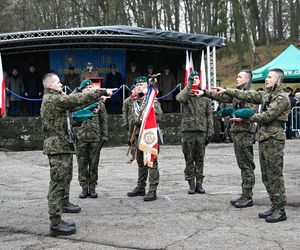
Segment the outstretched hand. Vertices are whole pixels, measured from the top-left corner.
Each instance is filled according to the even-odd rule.
[[[216,87],[212,88],[212,89],[215,94],[222,94],[226,92],[226,89],[221,87]]]

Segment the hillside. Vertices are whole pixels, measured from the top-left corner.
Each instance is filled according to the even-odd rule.
[[[254,70],[263,66],[272,60],[285,50],[290,44],[294,44],[294,45],[299,47],[299,42],[298,44],[294,42],[290,41],[284,41],[279,43],[273,44],[269,48],[266,46],[255,47],[260,60],[260,64],[251,66],[250,54],[245,56],[245,65],[239,65],[238,62],[237,55],[231,47],[219,49],[217,53],[217,80],[219,80],[221,86],[231,87],[235,87],[235,81],[238,71],[242,68],[248,68]],[[289,83],[285,86],[291,86],[294,90],[296,87],[300,87],[300,83]],[[263,86],[263,84],[255,84],[253,87],[256,89]]]

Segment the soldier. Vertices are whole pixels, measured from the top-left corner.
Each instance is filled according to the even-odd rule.
[[[71,65],[68,69],[68,74],[65,75],[64,80],[64,84],[68,86],[72,91],[77,87],[80,85],[79,79],[79,75],[75,72],[75,68],[72,66]]]
[[[82,82],[84,80],[89,80],[91,78],[100,76],[99,75],[99,74],[98,70],[93,67],[93,63],[89,62],[88,62],[85,69],[81,72],[80,78],[80,82]]]
[[[265,218],[266,222],[276,222],[283,221],[287,219],[286,213],[284,207],[286,204],[286,200],[283,173],[283,151],[286,137],[284,131],[284,123],[288,120],[288,116],[290,112],[290,103],[288,95],[284,92],[282,84],[285,75],[281,69],[271,69],[265,81],[265,91],[252,91],[246,92],[242,90],[225,89],[219,87],[215,90],[219,93],[225,93],[230,96],[248,102],[256,104],[262,104],[262,112],[251,116],[248,120],[251,122],[259,122],[259,129],[257,137],[259,144],[259,154],[262,176],[262,180],[265,186],[272,204],[272,207],[267,211],[258,214],[259,218]],[[232,121],[237,122],[242,122],[245,120],[241,118],[231,118]]]
[[[135,116],[133,112],[133,103],[135,99],[136,98],[137,98],[136,94],[135,85],[133,85],[132,84],[131,95],[125,99],[123,104],[122,111],[123,127],[125,127],[128,133],[128,146],[132,157],[131,157],[130,161],[131,163],[134,159],[135,148],[133,144],[131,145],[130,141],[130,137],[133,131],[134,127],[135,120]]]
[[[137,186],[133,191],[126,193],[130,197],[139,196],[145,196],[144,201],[152,201],[157,199],[156,193],[157,187],[159,183],[159,176],[158,163],[156,158],[153,163],[153,167],[149,167],[146,165],[144,165],[143,155],[143,151],[136,149],[136,158],[138,165],[138,179]],[[137,120],[138,117],[141,111],[142,113],[146,95],[147,89],[147,77],[142,76],[135,79],[136,90],[138,97],[134,99],[133,104],[133,109],[132,111],[136,120],[135,124],[136,128],[135,135],[135,139],[134,143],[137,148],[137,142],[141,124],[141,121]],[[157,124],[161,120],[162,112],[159,102],[155,101],[154,106],[157,120]],[[149,173],[149,191],[146,196],[145,190],[147,178]]]
[[[74,222],[67,222],[61,219],[62,212],[73,213],[77,213],[81,210],[80,207],[73,205],[69,200],[70,183],[72,178],[73,162],[73,149],[71,143],[68,139],[67,128],[67,110],[72,110],[77,107],[97,101],[102,95],[112,94],[111,90],[104,91],[97,89],[86,93],[82,93],[67,95],[62,95],[62,85],[57,75],[53,73],[48,73],[43,77],[44,95],[41,109],[42,127],[46,137],[44,142],[43,153],[48,155],[50,167],[50,179],[48,197],[48,203],[50,219],[51,223],[50,228],[52,235],[68,235],[73,234],[77,231]]]
[[[189,77],[189,81],[185,88],[176,96],[176,100],[184,105],[183,106],[181,129],[182,133],[182,141],[183,143],[182,148],[186,163],[186,167],[184,171],[185,175],[185,180],[187,180],[189,184],[188,194],[195,194],[195,192],[202,194],[206,192],[202,186],[204,176],[203,173],[204,162],[205,148],[209,140],[212,136],[214,132],[213,127],[213,116],[210,98],[200,96],[198,88],[200,83],[199,74],[197,71],[193,71]]]
[[[242,195],[238,198],[230,201],[235,207],[239,208],[243,208],[252,206],[253,204],[252,195],[253,197],[253,190],[255,182],[255,177],[254,173],[255,167],[253,152],[253,146],[254,136],[256,128],[254,123],[250,122],[248,119],[240,123],[233,123],[230,129],[231,135],[233,142],[236,159],[241,172],[242,184]],[[233,107],[225,109],[221,109],[219,113],[222,117],[226,117],[225,113],[226,114],[229,109],[235,110],[248,107],[257,110],[257,107],[258,106],[241,101],[226,94],[218,95],[213,92],[209,91],[205,91],[207,97],[218,101],[224,103],[231,103]],[[239,71],[236,81],[237,85],[237,89],[248,91],[250,90],[251,86],[252,75],[251,71],[245,70]]]
[[[98,196],[95,190],[97,184],[98,178],[98,168],[100,157],[100,152],[103,145],[108,139],[108,133],[107,114],[106,109],[104,103],[100,101],[101,102],[94,103],[91,113],[94,114],[91,118],[83,121],[80,126],[75,129],[77,138],[76,153],[78,165],[78,178],[82,191],[79,196],[79,198],[87,198],[88,194],[92,198],[97,198]],[[92,87],[92,81],[84,81],[79,85],[83,93],[89,92]]]

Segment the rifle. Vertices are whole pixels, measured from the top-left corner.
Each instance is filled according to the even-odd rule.
[[[66,111],[67,117],[67,134],[68,132],[67,143],[68,143],[70,147],[76,151],[76,137],[75,132],[73,128],[71,123],[70,112],[68,111]]]

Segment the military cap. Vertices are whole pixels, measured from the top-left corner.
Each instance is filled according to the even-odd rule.
[[[132,62],[131,64],[130,62],[130,66],[136,66],[136,63]]]
[[[93,63],[89,62],[87,62],[86,66],[93,66]]]
[[[234,117],[241,118],[249,118],[254,115],[255,112],[250,108],[240,108],[242,109],[238,109],[232,113],[233,118]]]
[[[113,68],[117,68],[116,64],[111,64],[110,66],[111,70]]]
[[[153,66],[152,65],[148,65],[147,68],[148,69],[153,69]]]
[[[235,113],[236,109],[234,107],[230,107],[228,108],[224,108],[218,111],[217,114],[220,118],[221,117],[231,116],[234,111]]]
[[[132,90],[136,87],[134,83],[130,88],[130,90]]]
[[[80,84],[80,89],[83,89],[88,86],[92,84],[92,81],[90,80],[83,80]]]
[[[199,75],[198,71],[194,71],[190,73],[188,80],[191,82],[195,81],[194,80],[195,75],[196,76],[200,76]]]
[[[139,77],[138,77],[134,80],[135,84],[147,82],[147,77],[145,76],[141,76]]]

